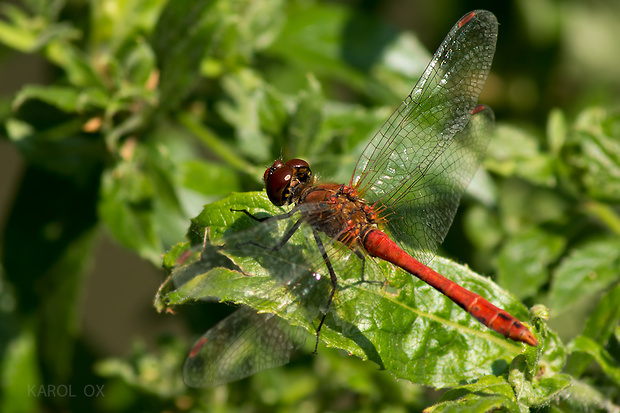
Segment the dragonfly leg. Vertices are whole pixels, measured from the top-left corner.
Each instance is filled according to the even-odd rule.
[[[252,241],[245,242],[239,245],[253,245],[260,248],[274,252],[278,251],[287,243],[294,233],[298,230],[302,223],[302,220],[300,219],[293,225],[276,245],[269,247],[271,246],[262,245]]]
[[[364,283],[373,284],[383,285],[387,284],[387,279],[384,279],[384,281],[372,280],[367,280],[366,281],[365,276],[366,256],[361,250],[355,249],[354,252],[362,262],[360,274],[360,280],[353,284],[366,284]]]
[[[318,326],[317,330],[317,334],[315,347],[314,354],[317,354],[320,337],[320,332],[323,325],[336,292],[338,285],[338,281],[334,270],[330,260],[328,256],[324,246],[316,230],[313,229],[313,234],[316,242],[327,268],[330,275],[330,279],[332,284],[332,289],[325,307],[325,311]]]
[[[230,208],[231,213],[232,212],[241,212],[243,213],[252,219],[256,221],[261,222],[268,220],[278,220],[287,219],[291,217],[292,215],[292,210],[291,212],[278,215],[269,216],[263,217],[258,217],[251,213],[246,209],[238,209]]]
[[[283,247],[297,230],[298,230],[302,223],[302,219],[299,219],[286,233],[282,238],[275,246],[271,247],[263,247],[265,248],[272,251],[277,251]]]
[[[360,259],[362,261],[360,277],[360,281],[361,283],[365,282],[365,277],[364,279],[365,274],[365,270],[366,258],[362,251],[355,249],[354,252]]]
[[[299,219],[286,233],[280,241],[276,245],[271,247],[259,244],[255,242],[249,241],[240,245],[252,245],[268,250],[273,251],[277,251],[281,249],[289,240],[302,224],[302,219]],[[233,212],[242,212],[254,220],[261,222],[268,220],[278,220],[290,218],[291,213],[287,213],[279,215],[271,216],[260,218],[252,214],[248,211],[244,209],[239,210],[231,208],[230,211]]]

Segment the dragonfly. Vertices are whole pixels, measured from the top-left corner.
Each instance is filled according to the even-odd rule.
[[[478,98],[486,82],[495,50],[498,23],[491,11],[475,10],[465,15],[453,26],[412,91],[373,137],[362,153],[347,184],[318,182],[306,161],[299,159],[277,160],[264,172],[266,194],[273,205],[291,209],[276,216],[257,216],[245,209],[231,209],[256,225],[238,235],[227,238],[224,247],[210,246],[207,232],[202,252],[176,269],[171,276],[178,287],[187,284],[195,274],[192,266],[204,266],[206,251],[236,250],[240,254],[261,256],[264,269],[274,279],[260,278],[260,283],[273,283],[273,288],[257,289],[281,296],[280,305],[271,313],[244,306],[206,332],[192,348],[184,366],[184,381],[191,387],[214,386],[241,379],[262,370],[287,364],[291,354],[303,344],[306,332],[274,314],[279,311],[305,313],[299,317],[317,320],[315,353],[318,347],[320,335],[340,287],[339,278],[357,276],[361,282],[377,282],[364,279],[373,261],[386,261],[425,282],[451,300],[484,325],[509,339],[537,347],[538,341],[528,328],[515,317],[425,265],[432,259],[438,243],[442,242],[451,224],[462,195],[479,166],[489,141],[494,121],[493,111],[487,106],[478,104]],[[287,249],[287,242],[305,228],[304,239],[316,251],[313,259],[296,258],[292,249]],[[247,282],[247,274],[224,254],[222,267],[226,271],[235,271]],[[356,259],[357,265],[347,264],[347,252]],[[267,302],[270,298],[257,293],[256,302]],[[283,223],[286,229],[278,232],[277,227]],[[321,284],[321,273],[329,276]],[[274,232],[280,235],[280,240],[272,236]],[[245,294],[254,294],[249,288]]]

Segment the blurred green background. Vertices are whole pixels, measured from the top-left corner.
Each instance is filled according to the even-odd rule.
[[[441,252],[496,281],[528,305],[542,303],[551,309],[550,325],[569,346],[555,351],[580,356],[546,368],[569,375],[584,396],[553,405],[560,410],[618,408],[618,313],[600,306],[618,296],[619,269],[620,135],[618,112],[620,85],[620,2],[616,1],[302,1],[199,1],[181,4],[159,0],[31,0],[0,3],[0,220],[3,233],[0,290],[0,411],[419,411],[436,402],[442,393],[396,380],[372,364],[323,348],[317,356],[301,355],[290,365],[229,386],[205,391],[186,390],[180,379],[180,367],[193,340],[229,310],[224,306],[207,304],[179,310],[179,315],[158,314],[151,304],[164,275],[160,256],[183,239],[190,221],[204,205],[235,191],[261,190],[262,170],[280,155],[306,157],[323,176],[347,180],[358,148],[405,97],[452,25],[470,9],[489,9],[500,22],[495,63],[480,101],[493,107],[498,127],[484,165],[487,172],[472,185]],[[47,387],[35,397],[29,390],[31,385],[70,385],[78,397],[52,397]],[[600,345],[600,359],[588,354],[575,338],[586,336]],[[105,397],[82,397],[85,386],[103,386]]]

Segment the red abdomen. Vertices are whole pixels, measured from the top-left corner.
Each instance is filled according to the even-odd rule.
[[[538,341],[528,329],[517,319],[504,310],[493,305],[479,295],[464,288],[416,260],[403,250],[385,234],[378,230],[372,230],[364,237],[363,244],[369,254],[390,262],[417,277],[448,297],[454,302],[486,326],[508,338],[534,346],[538,346]]]

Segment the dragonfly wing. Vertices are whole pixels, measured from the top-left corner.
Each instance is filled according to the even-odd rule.
[[[185,363],[183,371],[183,377],[186,384],[192,387],[212,387],[241,379],[261,371],[287,364],[292,353],[303,345],[307,333],[301,328],[292,326],[286,321],[271,313],[260,313],[249,307],[242,307],[207,331],[196,343]]]
[[[478,111],[477,101],[488,76],[494,54],[497,36],[497,19],[488,11],[477,10],[466,15],[451,29],[413,90],[386,122],[367,146],[357,163],[351,182],[370,202],[377,202],[391,221],[393,234],[409,252],[424,260],[428,258],[446,235],[463,192],[476,171],[487,146],[489,126],[494,119],[489,108]],[[473,118],[479,118],[484,121],[471,124]]]
[[[440,159],[426,169],[424,183],[415,189],[418,198],[401,197],[392,201],[386,212],[391,215],[387,225],[394,239],[402,245],[423,262],[430,262],[437,245],[443,241],[452,222],[462,195],[479,165],[493,127],[494,113],[488,106],[478,106],[479,112],[472,116],[466,127],[455,136],[453,148],[441,154]],[[467,148],[458,147],[460,135],[466,135]],[[428,218],[420,220],[420,215]]]
[[[170,294],[177,303],[204,299],[232,302],[244,306],[206,332],[196,343],[185,363],[183,377],[189,387],[210,387],[241,379],[263,370],[287,364],[292,353],[302,345],[309,331],[315,331],[318,317],[325,311],[331,285],[310,227],[304,224],[280,248],[274,248],[300,217],[299,213],[292,214],[291,219],[281,220],[267,220],[259,223],[240,213],[231,213],[243,229],[227,231],[212,243],[208,236],[203,245],[196,245],[181,254],[171,276],[176,289]]]

